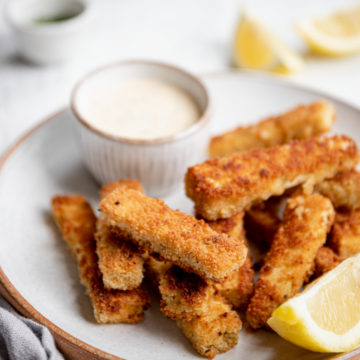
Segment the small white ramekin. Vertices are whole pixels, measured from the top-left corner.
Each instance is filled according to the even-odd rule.
[[[92,16],[91,8],[87,2],[82,0],[10,0],[5,10],[5,16],[14,31],[19,48],[20,55],[31,62],[43,65],[55,64],[62,62],[75,55],[82,47],[86,39],[86,31]],[[75,16],[67,20],[45,24],[36,24],[35,20],[41,18],[64,14],[74,14]]]
[[[129,61],[108,66],[90,74],[77,84],[73,92],[71,102],[71,108],[74,115],[77,140],[86,166],[100,184],[103,184],[120,179],[132,178],[141,181],[148,195],[155,197],[167,195],[181,186],[186,171],[188,167],[203,161],[207,156],[207,151],[210,135],[210,119],[211,115],[209,95],[203,83],[197,78],[178,68],[160,63],[144,61]],[[138,140],[123,138],[106,134],[91,126],[82,115],[93,89],[103,85],[138,77],[157,79],[168,82],[188,92],[198,104],[201,116],[197,122],[187,129],[173,136],[151,140]]]

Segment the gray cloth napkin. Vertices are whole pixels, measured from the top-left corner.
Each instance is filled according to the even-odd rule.
[[[65,360],[57,349],[53,337],[47,328],[33,321],[20,316],[4,299],[0,297],[0,360]]]

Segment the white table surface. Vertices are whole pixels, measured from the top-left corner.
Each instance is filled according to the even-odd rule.
[[[20,136],[36,124],[58,110],[68,105],[71,90],[76,82],[89,71],[103,65],[125,59],[152,59],[171,63],[182,67],[197,74],[212,72],[231,68],[231,43],[240,12],[245,1],[231,0],[94,0],[90,2],[96,15],[89,32],[89,39],[77,57],[62,65],[42,67],[29,64],[21,60],[17,55],[17,49],[11,30],[0,15],[0,154]],[[360,106],[360,55],[343,58],[328,58],[312,55],[306,55],[306,67],[301,73],[290,76],[282,76],[287,80],[329,93],[354,104]],[[276,0],[247,1],[251,9],[279,35],[292,46],[303,53],[307,52],[306,46],[294,30],[293,24],[295,20],[306,16],[322,14],[332,10],[357,3],[353,0],[304,0],[300,1]],[[2,13],[6,0],[0,0],[0,12]]]

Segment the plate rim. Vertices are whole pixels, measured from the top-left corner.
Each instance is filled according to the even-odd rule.
[[[0,294],[20,313],[26,317],[36,321],[41,324],[47,327],[54,336],[57,346],[64,354],[72,359],[117,360],[125,360],[122,358],[108,353],[82,341],[58,327],[49,320],[33,307],[20,293],[10,281],[0,265]],[[217,71],[195,75],[200,78],[204,79],[228,76],[234,76],[247,77],[254,81],[258,82],[275,84],[284,87],[291,88],[312,93],[320,97],[325,96],[331,100],[335,100],[343,105],[351,108],[360,113],[360,107],[323,91],[319,91],[310,87],[291,82],[275,75],[260,73],[256,71],[229,69],[227,70]],[[0,177],[6,162],[17,149],[25,141],[44,126],[71,109],[67,106],[62,108],[40,122],[29,130],[9,146],[0,158]],[[343,356],[343,360],[350,360],[360,359],[360,348],[356,348],[347,353],[334,354],[330,359],[335,359]]]
[[[71,354],[76,352],[76,350],[81,351],[80,355],[85,359],[90,357],[95,360],[124,360],[124,359],[110,354],[84,342],[71,335],[54,324],[33,307],[20,293],[10,281],[0,265],[0,292],[9,303],[19,312],[26,317],[36,321],[45,326],[51,331],[56,341],[57,347],[61,349],[65,354]],[[70,110],[69,106],[59,110],[36,125],[24,134],[12,145],[8,149],[0,159],[0,174],[6,162],[20,145],[26,141],[29,137],[44,126],[63,114]],[[72,347],[76,347],[76,349],[71,349]],[[73,357],[81,359],[81,357]]]

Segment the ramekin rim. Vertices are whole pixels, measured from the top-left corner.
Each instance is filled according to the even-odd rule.
[[[4,12],[4,16],[9,25],[13,27],[17,31],[31,35],[48,37],[56,35],[60,32],[65,32],[71,31],[75,29],[84,23],[88,21],[92,14],[92,4],[84,0],[75,0],[83,6],[83,10],[78,14],[74,17],[65,21],[54,24],[47,25],[46,27],[42,26],[32,27],[21,26],[18,22],[14,20],[10,13],[11,2],[7,3]]]
[[[209,92],[205,85],[200,78],[179,67],[165,63],[149,60],[127,60],[106,65],[90,72],[83,77],[75,86],[71,94],[70,104],[70,108],[77,121],[94,133],[110,140],[122,143],[126,143],[136,145],[156,145],[180,141],[187,137],[192,135],[197,132],[210,122],[212,114],[212,104]],[[127,65],[131,65],[133,64],[139,64],[159,66],[174,70],[182,74],[196,82],[198,84],[205,95],[206,105],[203,113],[199,119],[192,125],[186,129],[176,134],[165,137],[154,139],[132,139],[109,134],[98,129],[89,124],[79,113],[76,108],[75,99],[76,94],[82,84],[89,78],[97,73],[112,67]]]

